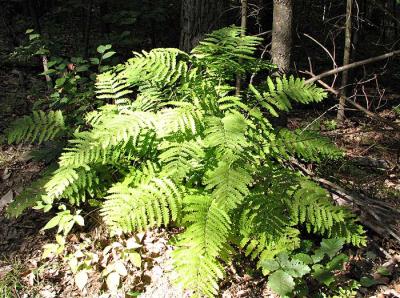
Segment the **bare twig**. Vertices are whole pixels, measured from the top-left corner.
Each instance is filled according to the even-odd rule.
[[[389,126],[396,130],[400,130],[400,126],[393,122],[377,115],[350,99],[346,97],[345,101],[354,107],[358,110],[363,112],[364,113],[368,116]],[[316,81],[328,91],[337,96],[339,96],[340,92],[334,89],[323,81],[319,79],[315,80],[316,76],[309,72],[305,72],[313,77],[305,82],[309,82],[311,79],[313,83],[314,82]]]
[[[344,71],[361,66],[372,63],[389,58],[394,57],[392,56],[400,55],[400,50],[396,50],[379,56],[374,57],[359,61],[339,67],[325,72],[315,76],[307,80],[306,83],[313,83],[326,77],[337,74]]]

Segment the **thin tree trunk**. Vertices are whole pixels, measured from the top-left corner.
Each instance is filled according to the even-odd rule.
[[[49,68],[48,67],[48,61],[47,56],[43,55],[42,58],[43,69],[45,73],[48,72]],[[47,74],[46,73],[45,77],[47,85],[47,87],[49,91],[53,89],[51,77]]]
[[[40,34],[41,34],[41,28],[38,15],[36,9],[36,2],[33,0],[29,0],[28,2],[28,6],[31,17],[35,27],[36,32]]]
[[[353,0],[347,0],[346,14],[345,37],[345,44],[343,61],[343,65],[347,65],[350,63],[351,47],[352,23],[352,14]],[[342,74],[342,78],[341,85],[342,86],[337,117],[338,122],[339,124],[343,123],[344,118],[345,114],[345,105],[347,96],[346,91],[347,90],[346,86],[348,82],[348,77],[349,71],[345,70]]]
[[[29,0],[28,4],[31,17],[34,23],[36,32],[41,35],[41,28],[39,18],[36,10],[36,6],[34,0]],[[45,73],[49,70],[48,67],[48,60],[46,55],[42,55],[42,61],[43,69]],[[52,82],[51,77],[47,74],[45,74],[45,78],[47,85],[49,92],[52,88]]]
[[[274,0],[273,15],[272,42],[272,47],[271,51],[272,61],[278,68],[280,72],[285,73],[289,71],[291,62],[292,42],[292,37],[293,5],[293,0]]]
[[[246,34],[247,26],[247,14],[248,4],[247,0],[241,0],[241,30],[242,28],[241,36],[243,36]],[[239,74],[237,74],[236,81],[236,94],[237,96],[240,95],[241,87],[241,75]],[[239,58],[239,64],[241,64],[242,60],[243,59]]]
[[[89,47],[90,35],[90,31],[92,15],[93,0],[90,0],[88,6],[87,10],[85,27],[84,38],[84,57],[87,58],[89,53]]]
[[[271,57],[273,62],[278,68],[275,74],[276,76],[280,73],[286,73],[290,71],[292,47],[293,40],[292,36],[293,27],[292,29],[293,15],[293,8],[294,0],[273,0],[273,13],[272,36]],[[279,116],[279,117],[272,120],[272,124],[276,126],[283,127],[287,127],[287,114],[282,111]]]
[[[229,1],[225,0],[182,0],[181,13],[181,25],[180,48],[185,51],[188,52],[196,46],[206,33],[209,33],[213,30],[218,29],[226,25],[224,14],[229,5]]]

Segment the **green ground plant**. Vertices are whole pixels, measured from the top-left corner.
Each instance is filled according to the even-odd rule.
[[[60,205],[68,206],[71,211],[67,217],[58,216],[59,232],[69,230],[73,220],[77,221],[80,210],[90,202],[100,205],[102,218],[112,234],[135,232],[161,226],[178,226],[184,229],[174,240],[174,267],[178,274],[177,282],[193,290],[198,295],[213,296],[218,293],[218,282],[224,275],[224,264],[229,263],[237,248],[253,259],[257,259],[259,268],[267,261],[292,252],[300,247],[303,231],[357,246],[365,244],[364,232],[351,211],[333,204],[329,194],[317,184],[286,166],[289,159],[294,158],[317,163],[325,159],[339,159],[343,153],[325,138],[312,131],[276,130],[268,119],[292,108],[292,101],[304,104],[321,101],[327,96],[323,90],[298,78],[288,77],[265,78],[261,84],[243,86],[241,94],[235,96],[235,76],[257,73],[272,68],[269,62],[254,58],[260,38],[242,35],[238,27],[229,27],[214,32],[206,37],[190,54],[171,48],[154,49],[149,52],[135,53],[134,57],[97,77],[96,86],[97,99],[104,101],[104,106],[85,115],[86,124],[75,130],[58,163],[58,167],[43,186],[43,192],[36,208],[46,211]]]

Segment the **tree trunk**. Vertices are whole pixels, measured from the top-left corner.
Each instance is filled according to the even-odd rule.
[[[350,63],[351,46],[352,24],[352,12],[353,0],[347,0],[346,16],[345,35],[345,44],[343,62],[344,66]],[[347,96],[346,91],[346,87],[348,80],[348,70],[345,70],[342,74],[342,80],[341,84],[342,88],[339,103],[337,118],[339,125],[343,122],[345,114],[344,112],[345,108],[345,104],[346,100],[345,99]]]
[[[225,0],[182,0],[181,13],[181,25],[180,48],[188,53],[193,47],[195,47],[205,34],[210,32],[213,30],[218,29],[226,25],[224,14],[229,5],[229,1]]]
[[[241,36],[245,36],[247,28],[247,17],[248,1],[246,0],[241,0],[241,30],[242,28]],[[238,96],[240,95],[241,87],[241,78],[240,74],[237,74],[236,81],[236,95]],[[242,62],[242,58],[239,58],[239,64],[243,63]]]
[[[92,18],[93,0],[89,0],[89,1],[86,14],[86,18],[84,34],[84,58],[87,58],[89,53],[89,48],[90,34],[90,30]]]
[[[278,67],[280,72],[285,73],[289,71],[291,62],[292,40],[292,30],[293,8],[293,0],[274,0],[273,15],[272,42],[272,47],[271,51],[272,61]]]
[[[292,36],[293,8],[294,0],[273,0],[273,13],[272,36],[271,56],[272,62],[278,67],[278,71],[274,74],[289,72],[291,63],[292,41]],[[278,118],[274,118],[272,121],[272,125],[279,127],[287,127],[287,114],[282,111]]]

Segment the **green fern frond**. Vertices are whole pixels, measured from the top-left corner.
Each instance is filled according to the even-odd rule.
[[[158,149],[162,152],[158,157],[163,166],[163,172],[168,173],[168,176],[173,177],[178,181],[186,177],[189,172],[199,167],[203,158],[204,158],[205,154],[201,140],[191,140],[189,141],[177,142],[173,142],[165,141],[160,144]]]
[[[133,91],[129,89],[129,85],[126,78],[125,78],[112,72],[107,72],[98,75],[95,86],[96,86],[96,90],[97,98],[100,99],[106,100],[107,103],[117,105],[120,109],[124,109],[128,107],[131,101],[128,96]]]
[[[271,68],[271,64],[265,64],[253,57],[257,48],[263,39],[255,36],[246,36],[242,34],[242,28],[233,26],[228,28],[224,28],[215,31],[207,35],[205,39],[199,43],[200,44],[191,51],[196,60],[194,60],[194,64],[204,67],[209,75],[213,76],[217,76],[223,80],[232,80],[235,74],[262,68]]]
[[[36,142],[41,143],[44,141],[53,140],[66,130],[64,119],[63,115],[61,111],[54,111],[46,112],[39,110],[41,111],[34,111],[31,116],[25,116],[14,121],[11,125],[6,131],[7,140],[9,144],[16,143],[25,142],[29,142],[31,143]]]
[[[157,133],[160,138],[164,138],[176,133],[180,133],[184,135],[197,135],[202,131],[203,127],[203,116],[202,111],[197,109],[194,105],[187,103],[182,103],[172,102],[170,103],[178,107],[172,108],[166,108],[161,110],[157,115],[159,119],[159,124]]]
[[[249,186],[253,180],[249,170],[238,165],[232,164],[222,161],[221,160],[215,168],[207,172],[204,180],[205,190],[212,190],[212,195],[220,205],[225,207],[227,210],[231,210],[238,206],[249,193]]]
[[[278,141],[282,149],[279,151],[286,156],[285,150],[289,155],[302,157],[305,161],[319,162],[323,159],[330,159],[335,160],[343,157],[343,152],[331,142],[331,140],[327,138],[322,136],[316,132],[308,131],[302,131],[300,130],[292,131],[285,129],[281,129],[278,134]]]
[[[231,223],[228,215],[211,196],[194,195],[185,198],[185,213],[184,222],[189,226],[179,237],[177,248],[173,253],[174,266],[179,274],[177,281],[181,283],[187,288],[194,290],[196,294],[212,297],[217,293],[218,286],[217,281],[223,277],[224,270],[218,257],[225,255],[229,252],[229,248],[226,243],[230,233],[231,227]]]
[[[178,81],[187,74],[188,68],[186,60],[188,59],[188,55],[186,53],[174,48],[165,48],[163,49],[154,49],[149,52],[143,51],[140,53],[134,52],[136,56],[128,61],[122,74],[127,79],[130,84],[136,85],[140,85],[144,82],[152,86],[163,88],[174,85]]]
[[[225,154],[227,151],[234,152],[237,154],[243,151],[248,145],[245,135],[247,128],[247,123],[245,119],[242,114],[236,113],[228,113],[224,118],[214,117],[208,117],[205,119],[206,125],[205,136],[206,134],[205,141],[206,146],[211,147],[217,147],[221,154]]]
[[[109,190],[109,194],[104,202],[101,213],[105,222],[113,231],[122,230],[123,232],[142,231],[150,227],[167,225],[172,221],[176,220],[181,212],[183,191],[175,185],[173,181],[167,178],[154,178],[145,183],[141,184],[133,188],[123,184],[119,183],[115,185]]]
[[[327,191],[317,185],[313,182],[304,178],[299,180],[299,187],[294,193],[292,199],[288,204],[291,214],[291,219],[294,224],[305,224],[308,231],[331,237],[340,238],[345,238],[348,243],[352,243],[358,245],[365,242],[365,236],[361,233],[362,228],[356,222],[354,217],[349,210],[342,207],[333,205],[330,197]],[[354,240],[350,235],[355,236]]]
[[[60,165],[63,167],[77,167],[99,162],[107,163],[107,157],[113,160],[117,160],[129,151],[134,150],[138,152],[142,152],[147,150],[146,146],[150,146],[151,142],[147,139],[153,139],[157,125],[157,121],[153,113],[139,112],[121,111],[120,113],[108,118],[106,122],[98,124],[89,132],[79,132],[75,133],[75,139],[70,142],[75,146],[70,147],[62,155],[60,159]]]
[[[7,215],[11,217],[19,217],[25,210],[35,206],[38,201],[41,201],[42,197],[46,194],[45,188],[44,187],[51,178],[54,170],[57,168],[56,165],[51,165],[41,173],[39,178],[30,184],[29,186],[25,187],[23,191],[15,197],[13,201],[9,204],[6,210]]]
[[[285,168],[285,161],[294,156],[319,163],[323,158],[337,158],[342,154],[326,140],[307,131],[303,132],[274,129],[265,115],[269,113],[275,116],[290,109],[293,101],[301,103],[319,102],[327,96],[323,90],[294,77],[270,78],[261,86],[251,85],[238,96],[233,96],[235,88],[233,81],[237,76],[251,71],[257,73],[260,69],[271,66],[253,57],[261,38],[243,35],[240,28],[232,27],[219,30],[211,34],[189,55],[175,49],[156,49],[149,52],[136,53],[129,61],[98,77],[96,86],[98,98],[114,103],[86,115],[87,125],[77,130],[59,160],[59,168],[44,186],[45,194],[42,198],[47,209],[55,200],[64,199],[77,206],[89,198],[97,199],[101,206],[101,214],[105,222],[113,232],[132,232],[173,223],[186,230],[177,238],[177,250],[173,252],[173,261],[179,274],[178,279],[185,287],[195,290],[198,295],[212,296],[218,293],[218,281],[223,277],[224,269],[222,263],[230,260],[231,244],[235,244],[253,259],[270,259],[282,252],[291,252],[300,246],[300,231],[305,227],[310,232],[330,237],[341,237],[356,245],[364,244],[365,238],[361,227],[348,209],[334,205],[327,192],[301,175]],[[36,139],[45,140],[47,135],[28,131]],[[25,133],[13,139],[26,138]]]
[[[85,117],[85,122],[90,125],[93,126],[99,125],[99,124],[105,122],[108,117],[112,117],[118,114],[118,107],[115,105],[108,105],[108,104],[99,108],[99,110],[92,111],[86,114]]]
[[[55,171],[52,177],[47,182],[44,187],[45,189],[45,193],[44,200],[48,200],[50,202],[60,198],[64,198],[69,200],[70,204],[75,205],[80,205],[81,202],[85,202],[87,197],[94,198],[101,193],[102,193],[107,185],[105,179],[100,179],[101,175],[93,167],[90,172],[88,168],[80,168],[76,169],[70,168],[64,168],[62,167]]]
[[[167,101],[162,92],[160,92],[157,88],[146,86],[144,87],[140,87],[139,89],[140,93],[138,95],[136,99],[132,104],[131,106],[133,110],[140,111],[148,112],[152,111],[153,112],[157,111],[162,103]]]
[[[314,102],[319,102],[326,98],[327,96],[326,92],[322,89],[312,84],[307,84],[305,80],[291,76],[288,78],[285,76],[275,78],[274,82],[269,76],[264,87],[265,91],[261,92],[256,89],[255,87],[250,84],[249,89],[259,104],[269,112],[273,116],[278,117],[280,111],[288,111],[292,108],[291,101],[295,101],[304,104],[308,104]]]

